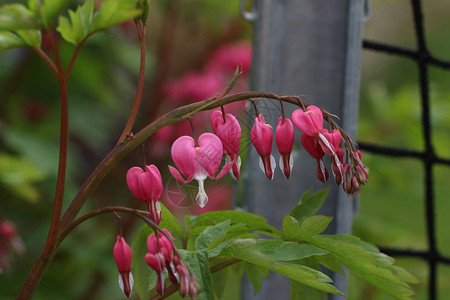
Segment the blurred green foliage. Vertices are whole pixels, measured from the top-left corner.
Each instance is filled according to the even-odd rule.
[[[354,234],[379,246],[423,250],[427,249],[427,240],[425,218],[425,202],[424,167],[420,160],[411,158],[400,158],[364,153],[363,158],[370,170],[369,182],[362,190],[360,198],[360,209],[353,226]],[[362,85],[359,122],[358,140],[398,148],[407,148],[420,151],[425,150],[421,119],[421,109],[418,68],[414,61],[406,58],[365,50],[364,52]],[[365,27],[365,38],[372,40],[415,49],[416,45],[410,3],[394,1],[372,1],[372,17]],[[429,81],[432,128],[432,142],[437,155],[443,158],[450,158],[450,84],[450,72],[438,67],[429,67]],[[444,9],[444,1],[422,1],[427,41],[431,53],[444,60],[449,60],[450,43],[448,38],[448,29],[450,22]],[[450,255],[450,237],[448,233],[450,205],[449,197],[450,187],[447,183],[450,170],[447,166],[437,166],[433,169],[436,217],[437,242],[439,251],[444,255]],[[419,278],[422,282],[414,287],[417,294],[416,299],[428,299],[428,266],[424,260],[411,258],[398,258],[397,263]],[[352,276],[349,292],[349,299],[392,299],[391,297],[370,287]],[[449,292],[450,269],[444,265],[438,265],[438,299],[446,299]]]

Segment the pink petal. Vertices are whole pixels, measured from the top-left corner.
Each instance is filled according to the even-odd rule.
[[[304,133],[302,133],[301,138],[301,142],[304,148],[312,157],[317,159],[321,159],[324,155],[325,154],[322,149],[318,142],[316,137],[311,136],[307,135]]]
[[[172,176],[177,180],[182,183],[189,183],[194,178],[189,178],[186,180],[183,178],[178,170],[171,166],[169,166],[169,170]]]
[[[146,170],[145,174],[143,174],[139,177],[143,177],[143,182],[142,189],[149,199],[156,201],[158,201],[161,199],[163,190],[162,181],[161,175],[157,167],[153,165],[149,165],[151,166],[146,166]]]
[[[239,153],[241,134],[241,128],[239,123],[235,117],[231,114],[227,113],[225,116],[225,122],[221,111],[217,110],[212,112],[211,117],[211,124],[214,132],[220,139],[226,152],[231,156],[234,153]]]
[[[143,192],[141,188],[139,177],[140,175],[144,173],[144,172],[141,168],[137,167],[133,167],[128,170],[126,177],[126,181],[129,188],[133,195],[137,198],[143,201],[147,201],[147,197],[146,196]]]
[[[323,115],[321,111],[318,107],[312,105],[307,108],[306,112],[300,109],[295,110],[292,114],[292,120],[295,126],[301,130],[301,131],[307,135],[312,136],[318,135],[322,131],[323,127]]]
[[[280,154],[287,154],[292,152],[295,136],[294,132],[294,128],[291,121],[287,118],[283,119],[282,117],[279,117],[278,122],[275,133],[275,138],[278,149]]]
[[[173,144],[171,148],[171,155],[173,160],[175,164],[183,175],[188,178],[193,178],[198,171],[198,163],[196,159],[197,152],[196,152],[194,139],[189,136],[182,136],[177,139]]]
[[[216,180],[221,178],[228,173],[233,166],[234,162],[232,160],[224,165],[222,169],[217,176],[209,176],[213,179]]]
[[[261,157],[263,156],[270,155],[272,150],[273,135],[272,134],[272,127],[268,124],[265,123],[265,119],[261,113],[256,119],[255,117],[255,123],[251,131],[250,137],[253,144],[258,153]]]
[[[197,153],[197,162],[202,169],[206,172],[209,177],[213,178],[219,167],[222,159],[223,153],[223,147],[221,142],[219,138],[215,135],[211,133],[204,133],[199,137],[198,141],[199,149],[199,153]],[[203,174],[196,173],[197,177]],[[197,180],[201,178],[196,178]]]

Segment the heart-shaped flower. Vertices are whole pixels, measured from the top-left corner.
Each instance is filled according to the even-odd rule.
[[[173,144],[171,150],[171,155],[174,162],[179,171],[175,168],[169,165],[169,170],[173,177],[183,183],[188,183],[194,179],[198,181],[199,185],[199,191],[196,198],[196,202],[200,207],[204,207],[209,200],[204,189],[204,180],[208,177],[215,179],[219,179],[225,175],[232,167],[232,162],[226,163],[217,176],[215,175],[220,166],[223,154],[223,146],[219,138],[215,135],[211,133],[203,133],[198,139],[197,145],[192,137],[188,136],[183,136],[177,139]],[[185,180],[182,175],[186,177]]]
[[[292,120],[295,126],[301,130],[301,131],[307,135],[312,136],[318,135],[322,131],[323,127],[323,115],[321,109],[315,106],[311,105],[307,107],[306,111],[299,109],[295,110],[292,114]]]
[[[293,167],[293,160],[291,156],[291,152],[293,148],[294,142],[295,137],[294,130],[292,123],[288,118],[279,117],[275,133],[275,138],[278,149],[281,156],[279,161],[280,167],[283,171],[287,179],[289,179],[292,167]]]
[[[255,123],[252,129],[250,134],[251,140],[254,146],[261,158],[260,161],[260,165],[261,169],[266,173],[267,178],[272,179],[276,165],[274,157],[271,155],[273,139],[272,128],[269,124],[266,123],[263,115],[259,114],[255,119]]]
[[[134,281],[132,275],[130,271],[131,269],[132,253],[131,249],[122,236],[118,235],[116,241],[116,242],[113,248],[113,255],[118,268],[120,274],[119,277],[119,285],[122,290],[127,297],[129,297],[131,293]]]
[[[225,117],[220,110],[214,110],[211,115],[211,122],[212,128],[215,133],[220,139],[223,145],[225,151],[230,158],[233,164],[232,169],[233,174],[237,180],[239,180],[240,174],[240,165],[241,161],[239,156],[239,152],[241,136],[241,127],[236,117],[226,112]]]

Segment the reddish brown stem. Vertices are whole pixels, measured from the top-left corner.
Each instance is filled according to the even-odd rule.
[[[82,47],[89,36],[86,37],[86,38],[79,43],[76,47],[72,57],[66,70],[65,75],[66,80],[68,79],[72,70],[74,64]]]
[[[142,96],[144,84],[145,73],[146,47],[145,49],[146,43],[145,39],[146,35],[146,27],[140,22],[136,23],[136,27],[140,43],[140,66],[138,84],[135,98],[133,106],[127,122],[123,131],[117,143],[118,144],[122,143],[131,132],[135,121],[140,104]]]
[[[37,53],[37,54],[41,56],[46,63],[51,69],[56,76],[58,76],[58,70],[56,66],[49,56],[40,48],[33,48]]]
[[[35,264],[26,279],[18,295],[17,299],[27,299],[31,298],[41,279],[54,253],[55,244],[61,215],[64,193],[67,161],[68,129],[68,117],[67,84],[59,54],[57,47],[52,35],[48,34],[54,54],[56,65],[50,63],[51,61],[42,50],[35,49],[52,69],[57,77],[60,93],[61,116],[60,117],[60,147],[58,171],[56,189],[49,232],[43,249]],[[42,274],[38,276],[36,274]]]

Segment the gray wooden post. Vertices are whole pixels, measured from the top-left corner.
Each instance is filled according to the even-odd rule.
[[[340,125],[354,137],[356,132],[359,92],[361,49],[361,34],[364,0],[255,0],[253,4],[254,13],[243,14],[254,22],[253,61],[251,79],[251,89],[294,95],[306,95],[306,101],[315,104],[340,117]],[[335,217],[328,229],[328,233],[350,233],[352,220],[354,213],[354,200],[348,197],[334,184],[329,164],[330,178],[327,184],[320,183],[316,176],[316,161],[307,154],[300,145],[300,132],[297,129],[295,161],[291,179],[287,182],[278,166],[273,181],[269,181],[261,171],[258,164],[259,156],[251,146],[249,158],[243,170],[245,209],[259,214],[267,218],[269,223],[280,228],[282,219],[299,200],[302,193],[311,188],[315,191],[330,186],[330,194],[323,208],[319,213]],[[272,273],[269,280],[264,281],[262,290],[254,297],[252,285],[244,282],[243,299],[289,299],[289,281]],[[268,101],[258,104],[258,108],[275,130],[277,120],[280,115],[279,103]],[[335,285],[342,291],[346,292],[346,279],[341,275],[332,274]],[[284,106],[289,117],[295,107]],[[274,144],[273,153],[278,164],[278,152]]]

